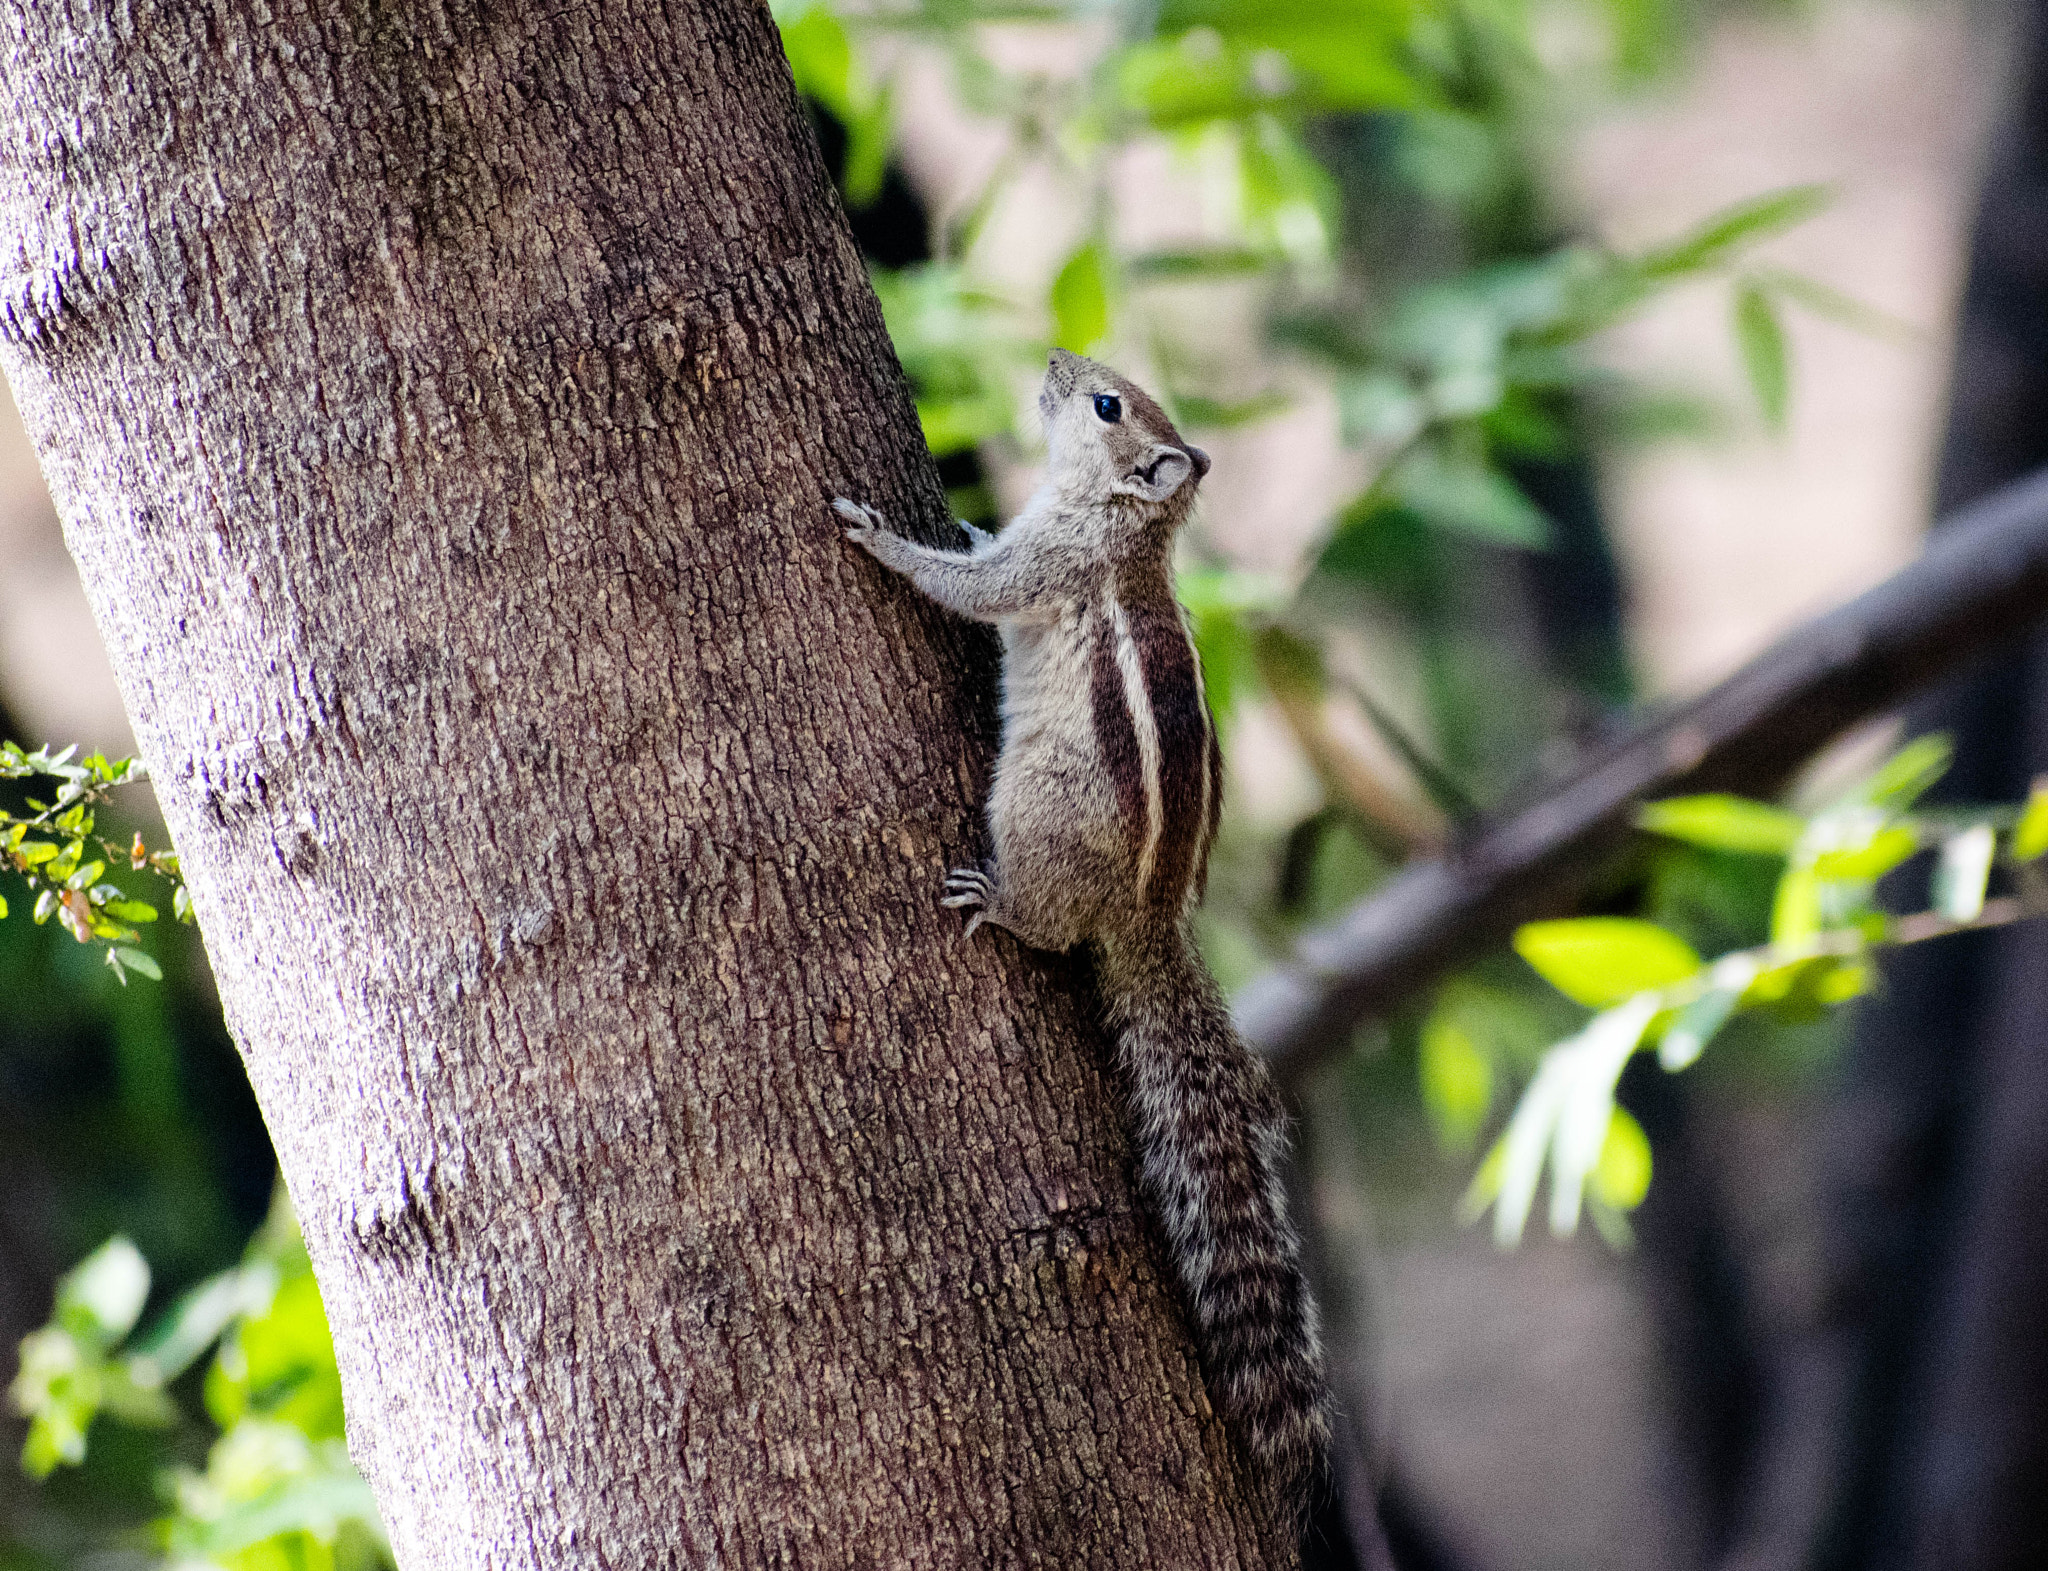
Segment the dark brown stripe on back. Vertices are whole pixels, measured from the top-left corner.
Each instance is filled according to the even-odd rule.
[[[1127,620],[1137,652],[1158,739],[1163,826],[1148,894],[1152,901],[1176,909],[1186,901],[1207,830],[1203,785],[1209,758],[1209,733],[1199,684],[1195,652],[1176,607],[1170,601],[1164,606],[1125,604]]]
[[[1093,730],[1105,767],[1113,783],[1128,842],[1135,850],[1143,845],[1148,829],[1143,761],[1116,654],[1116,636],[1110,618],[1097,609],[1091,613],[1093,620],[1090,680]]]

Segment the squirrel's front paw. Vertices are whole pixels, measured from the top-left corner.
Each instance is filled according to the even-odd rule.
[[[833,500],[833,509],[852,526],[844,531],[850,541],[867,548],[874,537],[884,532],[883,522],[879,514],[870,508],[844,497],[838,497]]]
[[[970,937],[987,918],[995,900],[994,886],[986,873],[979,869],[964,868],[951,870],[945,880],[946,896],[939,902],[945,908],[971,910],[972,914],[962,936]]]

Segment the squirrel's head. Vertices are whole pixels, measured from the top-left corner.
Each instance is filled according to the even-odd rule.
[[[1157,403],[1146,392],[1105,366],[1057,348],[1052,353],[1038,402],[1048,438],[1052,476],[1063,492],[1090,499],[1124,498],[1177,523],[1183,518],[1211,461],[1203,450],[1185,442]]]

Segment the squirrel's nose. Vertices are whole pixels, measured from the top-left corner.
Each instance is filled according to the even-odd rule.
[[[1074,387],[1078,378],[1078,369],[1082,363],[1079,357],[1067,351],[1055,348],[1049,353],[1046,386],[1057,394],[1063,395]]]

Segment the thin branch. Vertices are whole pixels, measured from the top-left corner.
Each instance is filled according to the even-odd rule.
[[[1239,1025],[1285,1080],[1296,1080],[1348,1041],[1357,1025],[1529,920],[1568,911],[1589,870],[1628,834],[1631,808],[1651,796],[1717,790],[1770,794],[1807,757],[1852,725],[1886,712],[1939,677],[2012,641],[2048,611],[2048,470],[1962,509],[1937,528],[1921,558],[1873,590],[1797,629],[1707,694],[1641,726],[1522,808],[1484,822],[1447,856],[1410,865],[1339,921],[1302,939],[1292,960],[1251,984],[1238,1000]]]
[[[1448,838],[1450,824],[1445,814],[1433,804],[1415,800],[1386,777],[1382,769],[1332,724],[1331,693],[1323,681],[1302,674],[1299,653],[1280,641],[1287,635],[1268,634],[1258,644],[1258,670],[1282,717],[1325,789],[1352,807],[1375,850],[1397,859],[1442,851]]]

